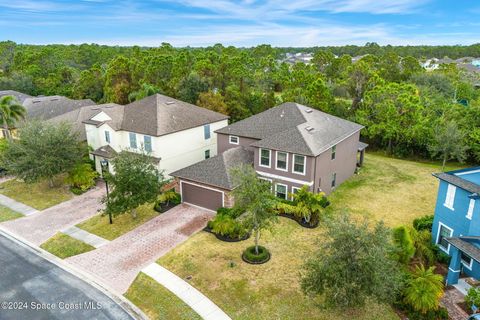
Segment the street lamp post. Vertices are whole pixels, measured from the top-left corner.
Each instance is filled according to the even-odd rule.
[[[103,159],[100,161],[102,173],[102,178],[104,179],[106,188],[107,203],[108,205],[109,197],[109,191],[108,182],[105,176],[106,173],[108,173],[108,168],[109,164],[107,160],[105,159]],[[110,211],[109,213],[109,220],[110,224],[113,224],[112,215]]]

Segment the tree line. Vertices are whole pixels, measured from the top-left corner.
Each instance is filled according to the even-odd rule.
[[[44,46],[20,45],[8,41],[0,43],[0,90],[11,89],[34,95],[61,95],[78,99],[89,98],[99,103],[113,102],[125,104],[156,93],[160,93],[229,115],[232,121],[240,120],[286,101],[294,101],[365,125],[364,137],[372,146],[400,156],[440,157],[447,160],[455,157],[459,160],[480,161],[480,74],[467,71],[453,64],[444,64],[434,71],[428,72],[419,65],[418,56],[439,56],[444,53],[454,58],[459,55],[480,56],[479,45],[465,46],[443,46],[381,47],[374,43],[357,46],[311,48],[315,56],[310,64],[299,63],[292,65],[280,61],[283,54],[294,50],[263,45],[250,48],[225,47],[219,44],[204,48],[175,48],[165,43],[156,48],[132,47],[117,47],[94,45],[50,45]],[[352,55],[367,54],[357,61],[352,61]]]

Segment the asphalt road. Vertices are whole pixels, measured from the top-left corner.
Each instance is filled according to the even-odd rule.
[[[112,319],[119,320],[129,320],[134,319],[126,311],[103,292],[36,254],[30,249],[0,234],[0,320],[7,320],[13,319],[30,320],[75,319],[102,320]]]

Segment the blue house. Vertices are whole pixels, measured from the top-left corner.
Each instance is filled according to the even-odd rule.
[[[451,260],[447,277],[447,285],[456,284],[461,274],[480,280],[480,167],[477,167],[441,173],[434,174],[440,181],[434,218],[432,230],[432,240],[438,247],[446,253],[451,256]]]

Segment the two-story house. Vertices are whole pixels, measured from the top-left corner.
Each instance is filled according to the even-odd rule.
[[[441,173],[434,174],[440,181],[432,229],[432,240],[442,251],[451,256],[450,264],[447,279],[447,284],[456,284],[461,273],[462,273],[480,280],[480,167],[477,167]]]
[[[95,160],[97,171],[102,172],[101,163],[110,160],[115,157],[118,152],[124,151],[148,153],[158,165],[159,169],[167,176],[173,171],[193,164],[216,155],[216,130],[228,125],[228,116],[159,94],[156,94],[126,105],[109,104],[92,107],[99,110],[84,122],[87,141],[94,151],[90,153]],[[108,170],[113,171],[111,165]]]
[[[337,186],[354,174],[359,161],[363,161],[363,154],[367,145],[359,141],[361,125],[325,113],[296,103],[284,103],[261,113],[217,130],[217,144],[218,156],[172,173],[172,176],[179,178],[179,186],[184,202],[213,210],[223,206],[228,206],[232,204],[228,194],[234,187],[229,172],[231,168],[242,163],[249,163],[254,167],[260,178],[270,181],[277,197],[289,199],[290,195],[305,185],[309,186],[311,191],[329,193]],[[360,160],[356,159],[360,151]]]

